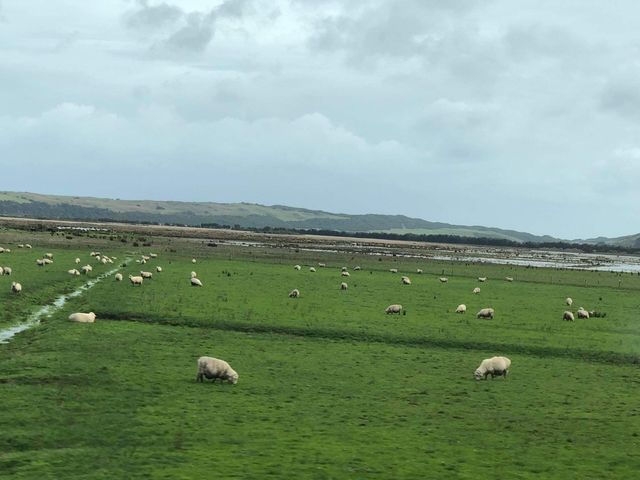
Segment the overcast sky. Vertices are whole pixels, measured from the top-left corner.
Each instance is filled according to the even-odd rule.
[[[338,212],[404,214],[435,221],[502,227],[569,238],[631,234],[640,231],[640,6],[636,0],[387,0],[168,0],[0,0],[0,190],[122,198],[283,204]]]

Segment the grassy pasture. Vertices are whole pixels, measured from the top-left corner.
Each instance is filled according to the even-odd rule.
[[[640,405],[637,401],[640,327],[637,317],[640,288],[638,276],[426,261],[409,258],[298,251],[274,248],[204,248],[186,242],[174,253],[158,247],[159,258],[143,266],[132,262],[121,271],[125,275],[162,266],[163,271],[139,287],[107,278],[38,326],[0,347],[0,478],[352,478],[633,478],[640,467]],[[4,325],[18,319],[27,311],[84,282],[65,273],[76,256],[89,263],[88,248],[51,249],[56,261],[43,270],[35,265],[38,249],[9,254],[15,277],[30,287],[30,296],[10,296],[0,276]],[[238,385],[195,383],[195,359],[202,354],[227,359],[240,374]],[[476,382],[471,376],[481,359],[497,354],[509,355],[513,363],[510,378]],[[574,305],[607,312],[606,318],[568,323],[561,320],[566,295],[574,298]],[[92,325],[72,324],[65,319],[71,311],[95,311],[99,319]],[[486,305],[496,308],[495,320],[475,320],[475,312]],[[383,310],[391,302],[405,305],[407,315],[384,315]],[[340,277],[340,266],[363,266],[348,278]],[[195,270],[205,287],[189,287],[189,273]],[[467,315],[453,314],[458,303],[467,303]],[[328,264],[313,274],[307,269],[320,260]],[[301,289],[301,299],[286,297],[292,288]],[[402,286],[401,274],[410,274],[413,285]],[[443,270],[450,280],[445,285],[437,281]],[[122,258],[128,252],[103,249]],[[113,267],[98,265],[94,275]],[[348,291],[338,289],[342,280],[349,283]],[[483,289],[478,296],[470,293],[475,285]],[[292,269],[294,263],[304,264],[302,272]],[[476,281],[481,274],[488,277],[486,284]],[[515,277],[513,284],[503,280],[506,275]]]

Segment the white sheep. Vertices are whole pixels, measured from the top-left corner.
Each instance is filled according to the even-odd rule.
[[[411,285],[411,281],[409,277],[403,276],[401,280],[403,285]]]
[[[120,273],[116,273],[115,278],[116,281],[122,281],[123,279],[123,275]]]
[[[478,380],[483,378],[486,380],[487,376],[491,375],[491,379],[495,376],[503,376],[506,378],[508,374],[508,370],[511,364],[511,360],[509,358],[501,356],[497,356],[483,360],[478,368],[474,371],[474,377]]]
[[[342,271],[341,274],[341,276],[346,277],[350,277],[350,273],[347,271]]]
[[[152,258],[157,258],[158,255],[154,253],[149,253],[149,257]]]
[[[291,298],[296,298],[300,297],[300,291],[297,289],[293,289],[289,294],[288,296]]]
[[[52,264],[53,262],[53,260],[49,258],[45,258],[41,261],[45,264]]]
[[[22,286],[20,283],[16,282],[12,282],[11,287],[11,291],[16,294],[20,293],[22,290]]]
[[[194,277],[190,279],[191,285],[192,286],[197,286],[202,287],[203,285],[202,283],[198,278]]]
[[[140,276],[141,276],[146,279],[151,279],[153,275],[153,273],[152,272],[144,271],[140,271]]]
[[[4,271],[3,267],[0,267],[0,275],[1,277],[4,273]]]
[[[423,270],[419,268],[416,270],[417,275],[418,274],[422,274],[423,272]]]
[[[206,356],[202,356],[197,361],[197,374],[196,381],[203,382],[205,377],[208,379],[213,379],[214,384],[218,378],[222,381],[226,380],[233,384],[237,383],[239,376],[226,361]]]
[[[109,261],[109,259],[104,257],[103,257],[101,261],[102,264],[107,264]]]
[[[94,257],[98,254],[96,252],[92,251],[90,254],[90,256]]]
[[[481,282],[486,282],[487,278],[488,277],[478,277],[478,281]]]
[[[80,258],[76,258],[75,261],[76,264],[82,263],[81,262]]]
[[[573,302],[572,298],[571,297],[567,297],[565,300],[566,305],[571,306]]]
[[[318,265],[318,266],[324,268],[322,267],[326,267],[326,264],[324,263],[319,262]]]
[[[316,269],[314,267],[310,267],[309,270],[311,272],[316,272]]]
[[[195,271],[192,271],[191,274],[191,278],[193,278],[197,277],[197,275]]]
[[[196,263],[196,259],[194,258],[193,257],[191,261],[194,265]]]
[[[345,266],[343,266],[342,268],[341,266],[341,271],[344,272],[345,272],[349,269]]]
[[[25,246],[25,248],[31,249],[32,247],[32,245],[28,244],[23,245]]]
[[[44,258],[53,259],[53,254],[51,253],[45,253],[44,256]]]
[[[76,269],[71,269],[67,271],[68,274],[73,275],[80,275],[80,272]]]
[[[90,265],[86,265],[82,267],[81,268],[81,272],[86,275],[87,274],[93,270],[92,266]]]
[[[129,275],[129,277],[128,277],[132,285],[142,285],[143,281],[143,277],[141,276],[135,276]]]
[[[475,287],[473,290],[473,294],[479,294],[481,290],[479,287]]]
[[[398,304],[391,304],[393,305],[389,305],[385,310],[385,314],[400,314],[403,308],[402,305]]]
[[[577,311],[577,316],[578,318],[589,319],[590,317],[590,315],[588,311],[587,311],[582,307],[580,307]]]
[[[563,320],[568,321],[573,321],[575,320],[574,315],[571,311],[564,311],[563,316]]]
[[[513,280],[513,277],[511,277],[507,276],[506,278],[505,276],[505,280],[509,282],[513,282],[514,278]]]
[[[10,253],[11,251],[11,249],[7,248],[5,248],[4,251],[4,253]]]
[[[95,321],[96,316],[94,312],[85,313],[77,312],[78,313],[73,313],[67,318],[71,321],[73,321],[81,323],[94,323]]]
[[[392,268],[388,270],[390,271],[388,272],[394,273],[398,273],[398,269],[396,268]]]
[[[476,315],[477,318],[486,318],[493,319],[494,315],[494,309],[492,308],[482,308]]]
[[[456,309],[455,313],[466,313],[467,308],[465,304],[460,304]]]
[[[441,283],[446,283],[448,282],[448,278],[446,277],[440,277],[439,280]]]
[[[24,248],[24,244],[18,244],[18,246],[17,244],[18,248]]]
[[[340,287],[342,291],[343,290],[347,290],[348,288],[348,284],[344,282],[342,282]]]
[[[356,266],[352,269],[355,271],[360,271],[361,269],[361,267],[360,266]]]
[[[294,269],[299,271],[300,269],[301,271],[301,267],[300,265],[296,265],[295,264]]]
[[[45,261],[42,259],[36,259],[36,262],[38,266],[43,266],[45,265]]]
[[[157,266],[156,269],[157,272],[162,272],[162,268],[161,266]]]
[[[0,275],[6,275],[8,276],[12,274],[12,268],[7,266],[3,267],[0,267]]]

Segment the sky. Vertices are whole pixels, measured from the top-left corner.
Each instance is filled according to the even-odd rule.
[[[636,0],[618,0],[606,3],[596,0],[175,0],[0,0],[0,190],[116,198],[278,204],[347,213],[401,214],[450,223],[508,228],[570,239],[631,234],[640,231],[640,36],[638,26],[640,6]]]

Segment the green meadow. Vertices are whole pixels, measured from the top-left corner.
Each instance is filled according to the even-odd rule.
[[[147,248],[99,238],[60,239],[29,233],[33,250],[18,249],[16,232],[0,232],[0,246],[12,248],[10,254],[0,254],[0,266],[11,265],[14,274],[0,277],[1,330],[25,319],[29,314],[89,280],[67,274],[77,256],[94,267],[93,279],[122,264],[123,283],[109,276],[0,348],[0,478],[22,479],[125,478],[162,479],[239,478],[405,478],[524,479],[532,478],[630,479],[640,471],[640,320],[640,279],[638,275],[445,262],[390,256],[304,251],[293,248],[225,246],[210,248],[197,241],[157,239]],[[196,383],[196,360],[201,354],[226,359],[239,374],[238,384]],[[475,381],[472,374],[483,358],[505,354],[513,361],[509,377]],[[577,306],[606,313],[606,317],[562,322],[566,296]],[[96,312],[95,324],[76,324],[66,320],[70,312]],[[94,249],[119,258],[114,265],[99,265],[88,253]],[[126,277],[144,270],[153,272],[153,278],[133,287]],[[495,308],[494,320],[475,319],[475,312],[484,307]],[[54,264],[39,268],[34,261],[48,251],[54,254]],[[384,309],[391,303],[403,304],[405,315],[384,315]],[[143,266],[135,261],[150,251],[159,255]],[[10,294],[11,280],[23,283],[21,295]],[[192,269],[203,283],[203,288],[189,286]],[[466,315],[453,313],[460,302],[467,305]],[[413,284],[402,286],[401,275],[409,275]],[[292,288],[300,289],[300,298],[287,297]],[[341,266],[349,267],[349,278],[340,276]]]

